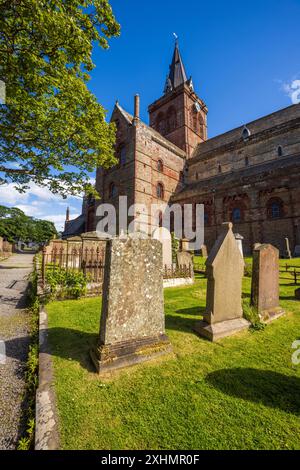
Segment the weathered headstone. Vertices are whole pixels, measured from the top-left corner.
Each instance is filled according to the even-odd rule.
[[[288,238],[285,238],[285,258],[290,259],[292,258],[290,247],[289,240]]]
[[[178,266],[183,266],[187,268],[191,267],[192,269],[193,267],[193,257],[191,253],[187,251],[178,251],[176,254],[177,267]]]
[[[165,325],[163,291],[162,245],[158,240],[129,238],[123,239],[115,238],[107,242],[102,304],[102,311],[100,327],[100,336],[97,348],[91,351],[91,356],[98,372],[102,373],[148,360],[155,356],[170,352],[171,346],[165,332]]]
[[[215,243],[206,262],[207,284],[206,310],[203,316],[203,321],[199,321],[195,326],[195,331],[212,341],[215,341],[223,337],[228,336],[249,327],[250,323],[243,318],[242,301],[242,281],[244,269],[244,262],[232,231],[232,223],[224,223],[222,232]]]
[[[164,227],[158,227],[153,231],[152,236],[153,240],[158,240],[161,242],[162,246],[162,263],[163,267],[165,267],[169,268],[172,264],[172,244],[171,235],[168,229]]]
[[[234,234],[237,245],[241,253],[242,257],[244,257],[243,250],[243,243],[244,237],[238,233],[236,233]]]
[[[251,289],[251,304],[258,313],[261,320],[266,322],[271,321],[283,315],[284,311],[279,307],[279,250],[270,244],[261,244],[256,246],[253,252],[252,284]]]
[[[294,251],[294,257],[300,257],[300,245],[296,245]]]
[[[208,254],[207,252],[207,248],[205,244],[203,245],[202,245],[200,249],[201,255],[203,257],[207,258]]]
[[[300,300],[300,288],[297,288],[295,291],[295,298],[298,300]]]

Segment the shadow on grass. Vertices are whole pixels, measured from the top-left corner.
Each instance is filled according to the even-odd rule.
[[[194,309],[185,309],[179,311],[186,314],[194,315],[194,318],[188,318],[178,315],[166,315],[165,321],[165,325],[167,330],[174,330],[182,332],[194,333],[197,337],[197,334],[193,331],[196,321],[201,319],[201,315],[203,315],[205,309],[198,307]]]
[[[260,403],[266,406],[280,409],[288,413],[292,413],[296,415],[300,415],[300,378],[284,375],[273,371],[248,368],[236,368],[232,369],[225,369],[216,371],[211,373],[206,376],[206,381],[224,393],[228,395],[256,403]]]
[[[95,372],[95,369],[90,358],[89,352],[91,348],[96,346],[99,335],[95,333],[88,333],[73,329],[55,327],[48,330],[48,334],[49,348],[51,352],[51,355],[59,357],[68,360],[76,361],[84,368],[90,372]]]

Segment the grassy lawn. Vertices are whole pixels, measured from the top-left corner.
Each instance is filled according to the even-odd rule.
[[[300,449],[300,365],[293,365],[291,361],[293,340],[300,339],[300,302],[293,299],[295,287],[289,279],[281,279],[281,304],[287,312],[286,316],[269,325],[263,331],[248,331],[214,344],[198,337],[192,330],[195,320],[200,318],[205,306],[206,280],[199,276],[193,286],[165,289],[166,328],[174,350],[174,355],[115,373],[109,380],[101,381],[94,372],[88,356],[89,347],[95,343],[98,334],[101,302],[100,298],[96,298],[73,301],[53,302],[47,306],[49,317],[49,336],[54,359],[56,388],[60,421],[62,445],[65,449]],[[250,278],[244,278],[243,294],[246,299],[250,296]],[[289,262],[300,267],[300,259]]]

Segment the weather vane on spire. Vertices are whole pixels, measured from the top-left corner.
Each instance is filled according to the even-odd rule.
[[[173,31],[173,35],[175,39],[176,44],[178,41],[178,35],[174,32]]]

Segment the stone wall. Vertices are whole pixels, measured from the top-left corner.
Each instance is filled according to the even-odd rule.
[[[300,190],[299,186],[300,170],[300,105],[295,105],[249,124],[248,126],[252,133],[248,140],[244,141],[241,137],[242,127],[208,141],[199,146],[194,158],[188,162],[188,181],[190,182],[183,191],[172,198],[172,202],[187,203],[202,203],[205,207],[205,242],[210,250],[220,232],[222,221],[227,220],[233,221],[237,232],[244,237],[244,253],[250,254],[254,243],[270,243],[278,248],[283,256],[285,249],[285,237],[289,239],[292,252],[296,244],[300,243]],[[273,213],[273,205],[278,206],[278,214]],[[281,145],[282,155],[278,154],[278,146]],[[217,165],[221,165],[220,173]],[[235,219],[237,213],[240,220]]]

